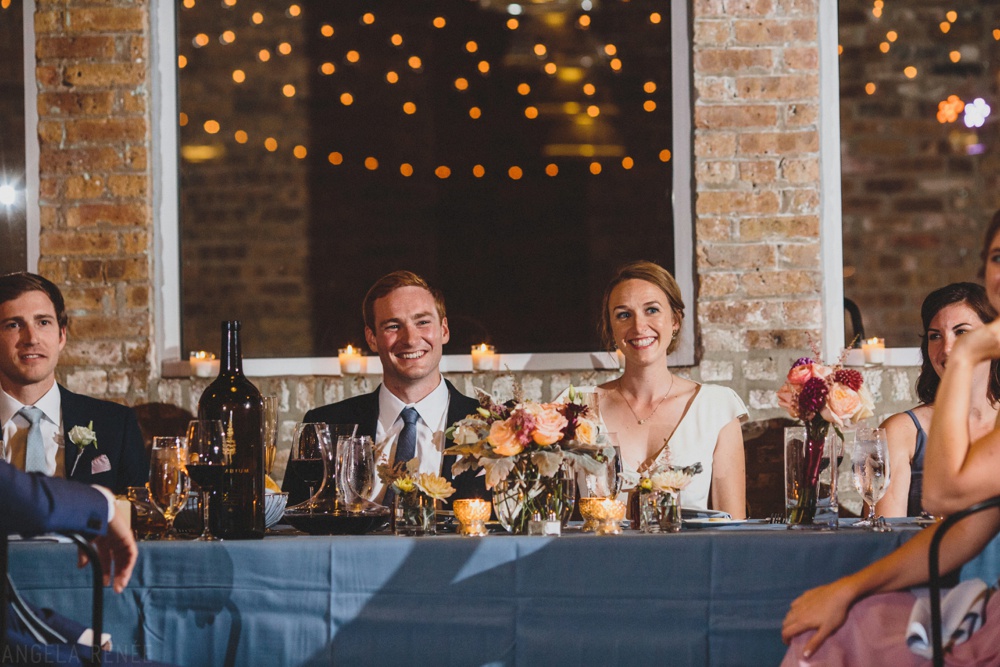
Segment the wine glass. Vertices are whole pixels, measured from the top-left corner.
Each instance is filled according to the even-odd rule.
[[[177,515],[187,502],[190,482],[186,468],[187,452],[185,437],[154,437],[150,457],[150,473],[148,485],[151,503],[162,513],[167,523],[166,540],[176,540],[173,525]]]
[[[854,483],[857,490],[869,507],[868,516],[856,525],[876,531],[882,530],[877,523],[875,515],[875,505],[883,496],[890,481],[890,472],[886,430],[882,428],[858,428],[856,434],[855,443],[851,458]]]
[[[374,483],[374,474],[375,468],[372,437],[368,436],[340,436],[337,446],[336,473],[338,498],[349,511],[362,511],[372,504],[368,502]]]
[[[265,474],[270,477],[276,458],[278,428],[279,406],[279,396],[265,396],[263,399],[263,426],[265,461]]]
[[[191,479],[199,487],[203,522],[203,530],[197,541],[212,541],[220,539],[211,533],[209,515],[210,497],[218,494],[221,490],[225,473],[226,456],[224,452],[225,438],[225,427],[222,420],[191,420],[187,430],[188,458],[187,470]]]
[[[292,446],[286,471],[287,477],[297,480],[308,488],[308,495],[305,502],[311,502],[315,490],[324,478],[324,470],[323,453],[325,447],[329,447],[331,442],[329,426],[325,423],[319,422],[310,423],[304,422],[296,425],[293,435]]]

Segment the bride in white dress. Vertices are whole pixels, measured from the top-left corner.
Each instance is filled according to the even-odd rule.
[[[668,453],[671,465],[685,466],[700,462],[704,469],[682,493],[681,502],[686,507],[726,511],[735,519],[746,518],[745,463],[741,424],[748,416],[747,407],[731,388],[698,383],[676,376],[668,366],[667,355],[674,349],[684,310],[679,288],[670,273],[654,263],[639,260],[621,267],[606,289],[603,304],[602,334],[625,355],[625,370],[620,378],[591,389],[596,393],[601,418],[620,448],[624,473],[645,473],[663,463]]]

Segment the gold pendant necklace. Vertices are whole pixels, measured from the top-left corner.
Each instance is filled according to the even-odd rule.
[[[656,404],[650,413],[644,418],[640,419],[629,401],[620,388],[620,382],[615,388],[626,404],[636,421],[638,425],[643,425],[653,417],[660,406],[671,393],[674,380],[673,374],[671,372],[671,379],[667,391]]]

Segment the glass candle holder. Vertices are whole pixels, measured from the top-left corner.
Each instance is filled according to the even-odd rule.
[[[349,375],[360,374],[363,370],[363,357],[359,348],[354,348],[350,344],[347,347],[338,349],[338,359],[342,375]]]
[[[489,518],[491,511],[491,504],[488,500],[480,499],[460,499],[454,501],[453,508],[459,524],[458,533],[467,536],[483,536],[487,535],[485,523]]]
[[[189,355],[190,370],[192,376],[201,377],[213,377],[219,374],[220,366],[220,362],[214,353],[203,351],[192,351]]]
[[[473,345],[471,349],[472,367],[474,371],[481,372],[494,370],[494,363],[496,355],[495,346],[483,343],[479,345]]]

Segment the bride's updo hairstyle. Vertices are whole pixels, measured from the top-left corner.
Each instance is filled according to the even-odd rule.
[[[671,310],[678,324],[683,321],[684,305],[679,287],[675,279],[667,270],[655,263],[643,260],[638,260],[620,266],[605,289],[602,302],[602,308],[603,314],[600,321],[599,334],[609,349],[615,349],[615,343],[611,322],[610,303],[611,292],[620,284],[629,280],[641,280],[649,283],[660,289],[667,298]],[[678,337],[674,337],[668,346],[667,353],[672,353],[679,343]]]

